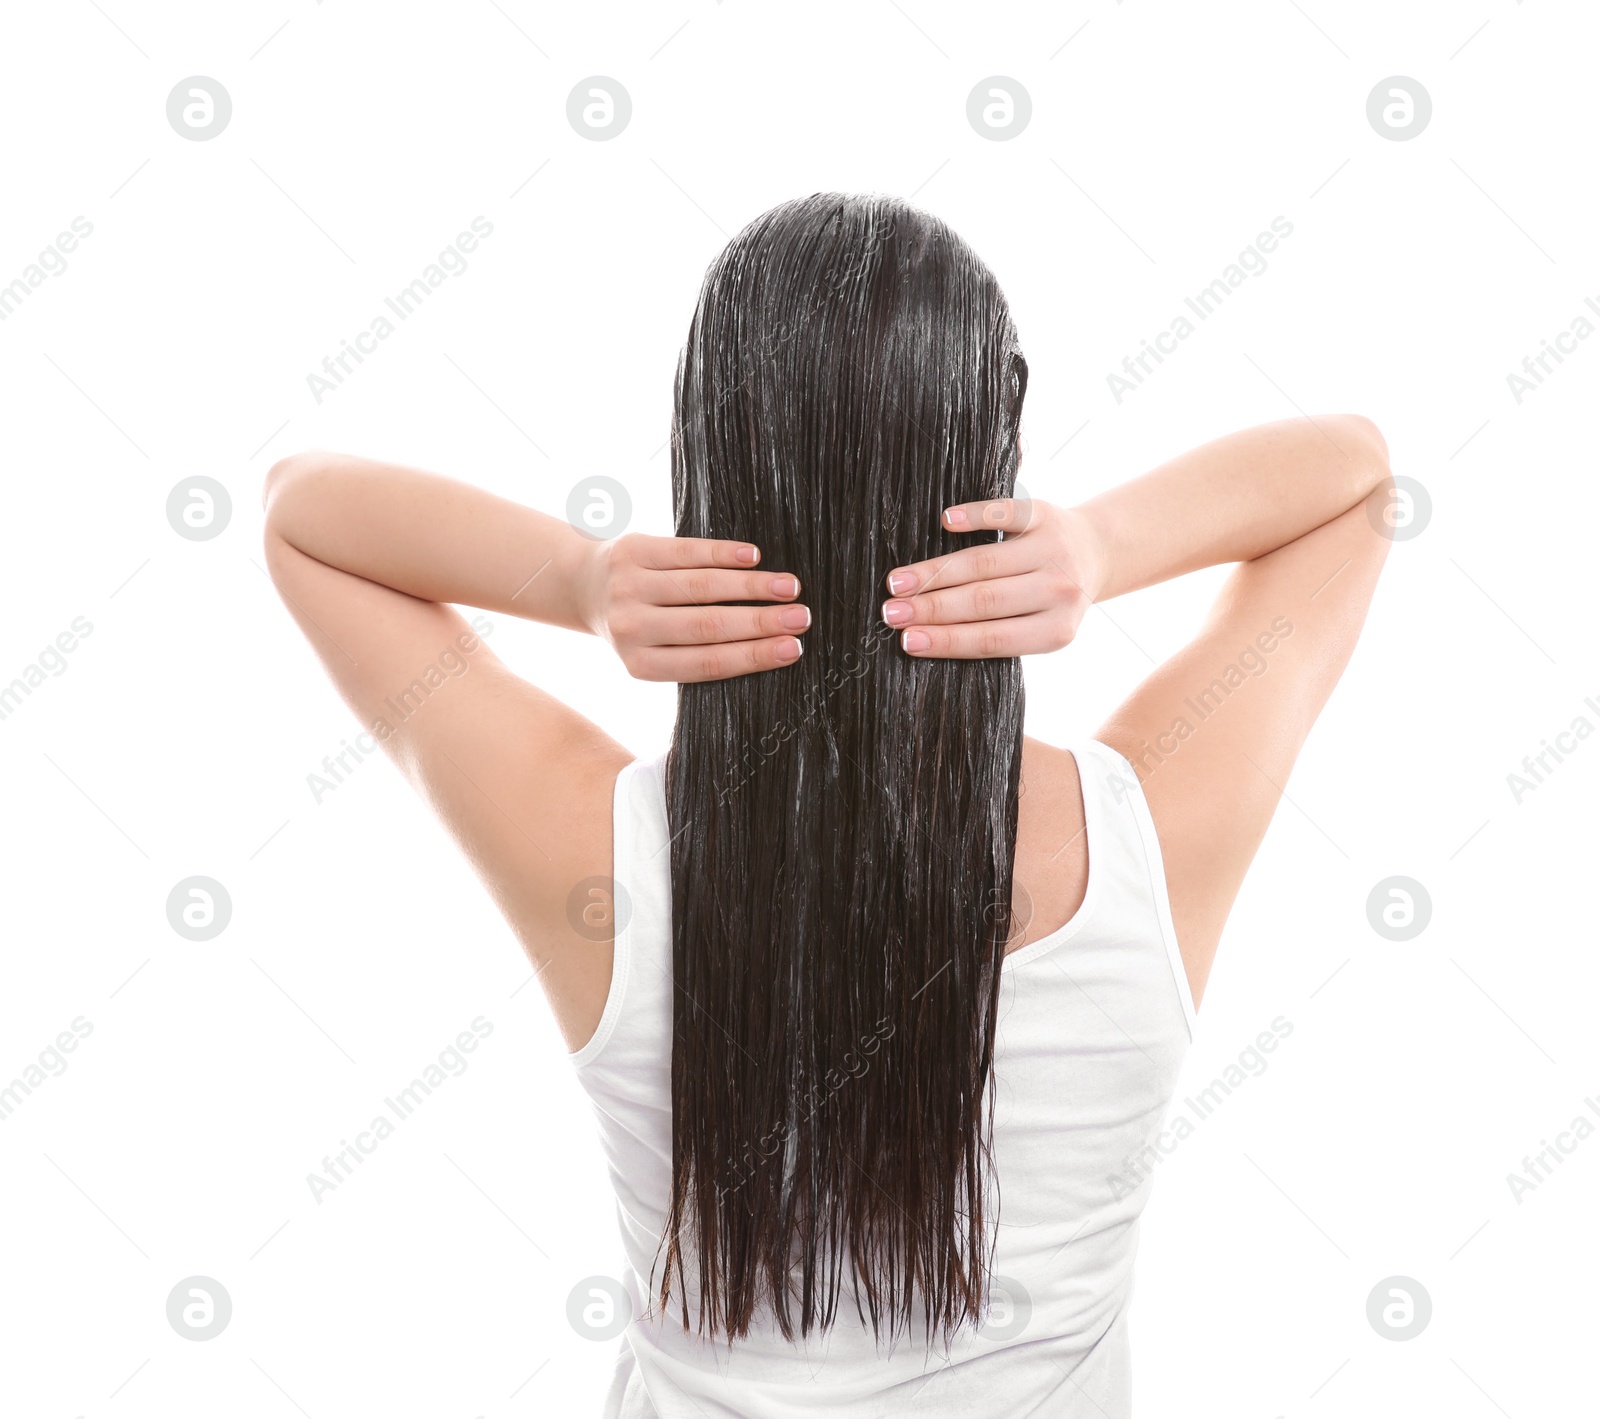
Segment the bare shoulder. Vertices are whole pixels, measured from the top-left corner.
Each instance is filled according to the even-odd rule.
[[[1010,945],[1011,951],[1049,934],[1069,921],[1085,897],[1089,867],[1087,838],[1079,768],[1073,753],[1028,736],[1024,738],[1014,876],[1013,903],[1022,931]]]

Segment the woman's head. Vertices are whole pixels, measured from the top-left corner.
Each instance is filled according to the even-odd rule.
[[[1005,300],[992,274],[945,224],[894,199],[819,194],[774,208],[738,234],[708,271],[678,371],[673,456],[677,535],[755,541],[769,569],[797,574],[814,619],[797,664],[761,675],[682,686],[668,776],[674,914],[673,1187],[660,1298],[674,1290],[699,1329],[736,1337],[769,1305],[785,1334],[830,1324],[846,1277],[861,1312],[879,1333],[919,1323],[947,1333],[982,1311],[990,1246],[987,1118],[999,967],[1008,933],[1022,725],[1022,678],[1018,661],[909,658],[878,615],[889,570],[971,544],[941,529],[942,508],[1013,492],[1027,372]]]
[[[677,376],[673,472],[678,536],[742,538],[762,546],[764,566],[798,575],[817,621],[805,648],[838,653],[874,627],[889,570],[965,544],[940,531],[939,513],[952,504],[1010,495],[1017,470],[1019,421],[1028,376],[1007,303],[992,273],[949,226],[897,199],[821,193],[777,206],[752,222],[721,253],[706,276]]]

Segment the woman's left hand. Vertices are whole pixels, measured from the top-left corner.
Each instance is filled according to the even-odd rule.
[[[943,527],[954,534],[1002,531],[1004,538],[896,569],[886,578],[891,597],[882,606],[883,621],[901,631],[902,648],[910,655],[928,658],[1003,658],[1054,651],[1070,643],[1104,579],[1102,547],[1087,519],[1075,511],[1028,499],[1000,499],[957,505],[944,511]]]

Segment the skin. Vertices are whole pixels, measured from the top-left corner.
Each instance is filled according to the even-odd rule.
[[[500,906],[539,976],[569,1049],[580,1049],[598,1025],[610,984],[612,945],[576,934],[567,915],[575,883],[611,874],[611,788],[632,753],[544,689],[513,673],[470,631],[457,603],[602,636],[636,678],[677,682],[781,671],[801,654],[808,615],[800,586],[747,543],[635,536],[597,543],[558,520],[438,475],[338,454],[308,451],[275,464],[264,483],[266,564],[285,602],[363,727],[386,720],[385,750],[446,824]],[[891,572],[882,613],[909,655],[970,658],[1049,653],[1069,645],[1092,605],[1209,565],[1237,563],[1198,635],[1135,688],[1095,735],[1135,765],[1160,839],[1173,920],[1194,1001],[1200,1002],[1225,921],[1307,735],[1351,655],[1391,540],[1383,513],[1392,498],[1386,443],[1370,420],[1342,414],[1264,425],[1211,442],[1074,508],[999,500],[945,510],[951,531],[1001,529],[1005,538]],[[1078,769],[1071,753],[1029,737],[1024,742],[1016,869],[1019,947],[1062,926],[1083,902],[1089,870]],[[464,664],[399,723],[391,702],[452,649]],[[1244,656],[1252,657],[1218,710],[1201,720],[1191,704]]]

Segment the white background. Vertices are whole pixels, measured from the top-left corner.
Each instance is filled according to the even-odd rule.
[[[7,8],[2,116],[9,139],[0,283],[12,281],[78,215],[94,233],[0,325],[7,479],[0,684],[21,673],[79,615],[94,629],[0,727],[7,893],[0,1003],[0,1086],[81,1015],[93,1034],[1,1123],[0,1410],[30,1416],[594,1414],[612,1349],[577,1337],[565,1318],[571,1288],[621,1261],[591,1119],[525,961],[467,866],[381,758],[316,802],[306,777],[355,730],[261,571],[259,479],[276,457],[317,444],[434,467],[559,514],[580,476],[605,472],[631,489],[635,529],[670,532],[666,443],[671,374],[703,269],[731,233],[774,202],[828,188],[913,195],[972,242],[1007,288],[1032,369],[1023,478],[1033,496],[1072,502],[1222,431],[1307,410],[1368,413],[1434,505],[1423,533],[1396,546],[1359,651],[1304,755],[1226,932],[1179,1097],[1197,1092],[1279,1015],[1294,1025],[1283,1047],[1161,1167],[1145,1228],[1134,1326],[1140,1415],[1543,1415],[1591,1412],[1598,1138],[1518,1202],[1506,1179],[1600,1094],[1590,877],[1599,743],[1589,739],[1519,804],[1506,776],[1600,697],[1593,619],[1595,339],[1518,404],[1505,377],[1600,296],[1594,168],[1596,15],[1574,3],[1079,2],[1037,7],[675,0],[659,5],[68,2]],[[1070,744],[1197,626],[1218,572],[1112,603],[1064,654],[1027,664],[1031,733]],[[630,681],[599,643],[495,617],[492,647],[642,754],[665,745],[675,692]],[[1120,405],[1105,379],[1279,215],[1294,225],[1268,266]],[[305,379],[480,214],[494,232],[413,318],[319,405]],[[339,1190],[315,1202],[305,1179],[479,1015],[494,1033]],[[1367,893],[1396,873],[1426,885],[1433,919],[1414,941],[1387,942],[1367,923]],[[567,93],[592,74],[626,86],[633,120],[613,142],[586,142],[566,121]],[[184,940],[165,917],[173,884],[198,873],[225,884],[234,915],[214,941]],[[232,521],[213,541],[185,541],[166,522],[168,491],[199,474],[229,489]],[[1426,85],[1434,116],[1419,137],[1389,142],[1365,118],[1368,91],[1392,74]],[[234,115],[219,137],[191,143],[167,123],[167,94],[191,74],[225,85]],[[966,120],[967,94],[990,74],[1019,80],[1034,106],[1020,137],[988,142]],[[195,1274],[221,1282],[234,1304],[226,1331],[196,1344],[167,1323],[167,1293]],[[1383,1339],[1366,1320],[1368,1292],[1394,1274],[1426,1288],[1434,1317],[1414,1341]]]

